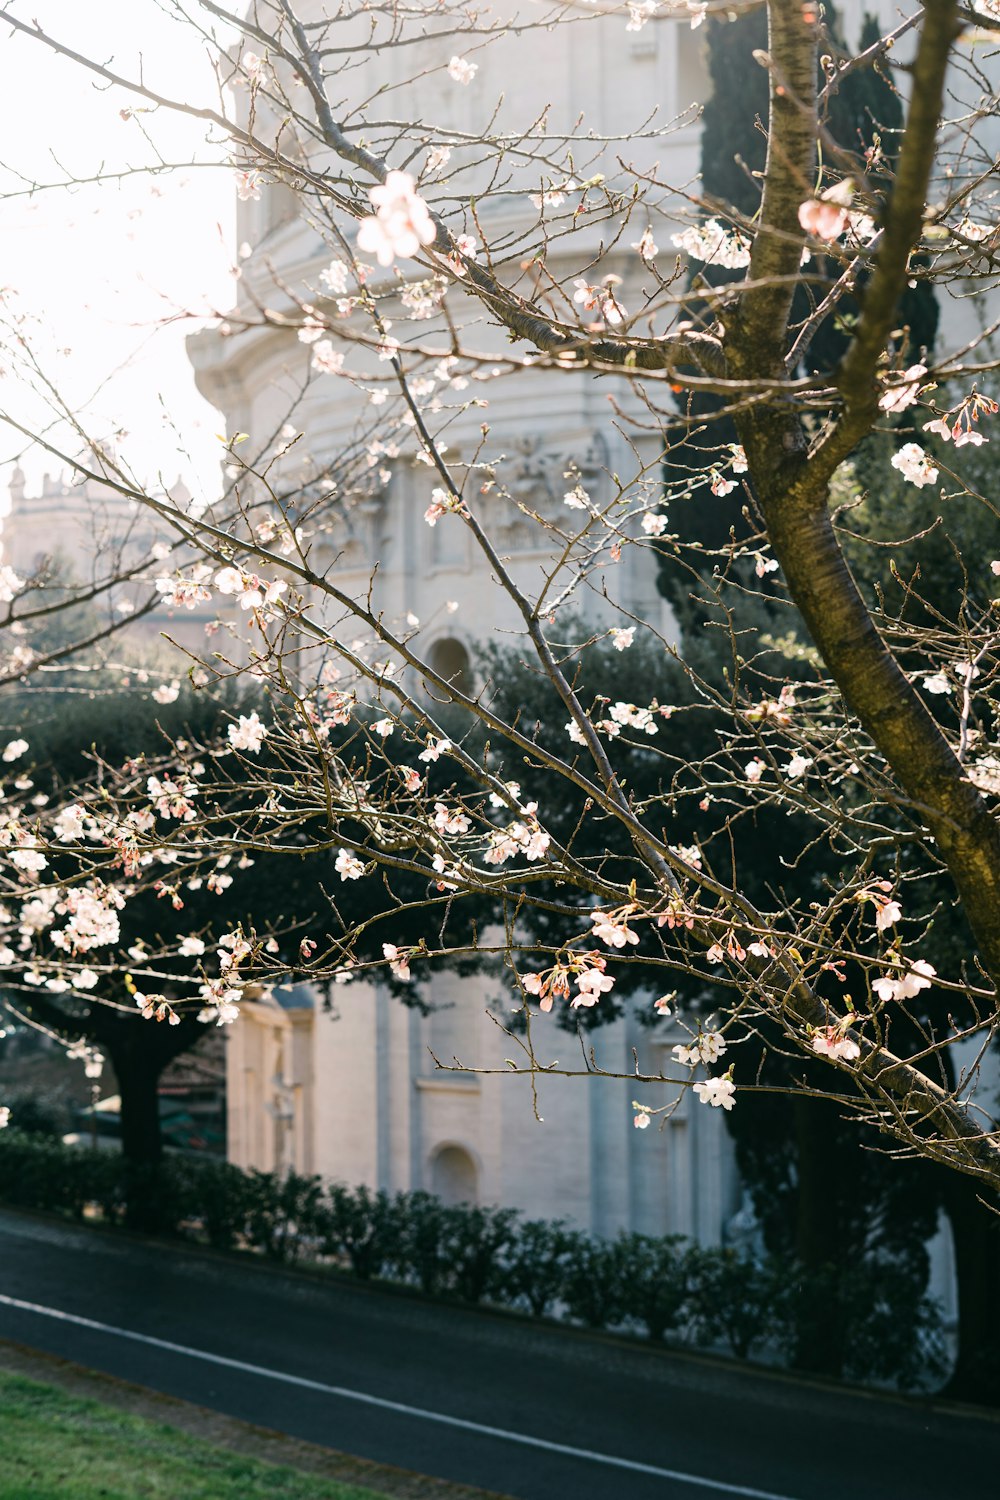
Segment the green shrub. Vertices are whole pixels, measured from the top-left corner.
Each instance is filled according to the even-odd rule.
[[[228,1162],[213,1160],[185,1160],[181,1171],[188,1188],[185,1218],[199,1223],[211,1247],[222,1250],[228,1250],[245,1240],[254,1189],[252,1181],[245,1172]]]
[[[716,1248],[699,1251],[700,1264],[692,1283],[689,1312],[694,1343],[710,1346],[724,1340],[734,1355],[742,1359],[749,1358],[753,1350],[778,1333],[781,1326],[780,1303],[780,1272],[773,1260],[760,1261],[730,1249]]]
[[[697,1284],[701,1253],[697,1247],[684,1248],[685,1242],[682,1236],[654,1238],[636,1233],[623,1233],[614,1244],[615,1274],[622,1293],[620,1313],[643,1324],[650,1340],[661,1341],[667,1332],[675,1330],[685,1321],[694,1288]]]
[[[323,1198],[323,1185],[320,1178],[290,1172],[281,1176],[252,1169],[248,1175],[248,1200],[245,1227],[246,1238],[251,1247],[260,1249],[270,1259],[289,1263],[300,1258],[307,1244],[322,1238],[320,1206]]]
[[[402,1210],[399,1269],[403,1279],[415,1283],[425,1295],[439,1296],[448,1289],[451,1268],[449,1252],[449,1219],[452,1212],[430,1193],[419,1191],[401,1196]]]
[[[402,1194],[392,1199],[383,1191],[372,1193],[365,1185],[353,1189],[341,1184],[334,1184],[329,1187],[318,1218],[321,1253],[346,1259],[354,1275],[365,1280],[387,1276],[398,1271],[399,1248],[404,1211],[401,1206]]]
[[[426,1192],[390,1195],[336,1183],[326,1188],[319,1177],[240,1170],[227,1162],[170,1154],[154,1168],[135,1169],[118,1153],[72,1147],[11,1128],[0,1133],[0,1202],[81,1217],[94,1205],[107,1223],[203,1237],[218,1250],[245,1245],[278,1262],[292,1262],[312,1253],[339,1261],[360,1279],[396,1278],[432,1295],[527,1308],[538,1317],[562,1307],[572,1319],[594,1329],[639,1325],[654,1342],[672,1334],[709,1347],[724,1342],[741,1359],[764,1347],[807,1369],[812,1327],[829,1329],[832,1307],[843,1375],[859,1381],[922,1387],[946,1370],[939,1309],[925,1296],[922,1266],[871,1258],[810,1269],[790,1257],[773,1256],[763,1261],[726,1249],[701,1249],[676,1236],[659,1238],[629,1232],[605,1242],[557,1222],[523,1221],[515,1210],[464,1205],[448,1207]]]
[[[504,1248],[497,1291],[503,1301],[528,1309],[537,1317],[542,1317],[562,1298],[568,1260],[575,1247],[576,1232],[568,1228],[564,1221],[533,1220],[520,1223],[515,1237]]]
[[[620,1244],[593,1239],[582,1232],[570,1231],[560,1297],[571,1317],[594,1329],[601,1329],[619,1324],[628,1314],[628,1290],[623,1281],[623,1257]]]
[[[484,1300],[503,1301],[504,1281],[503,1257],[509,1246],[516,1242],[519,1232],[519,1215],[516,1210],[461,1205],[445,1211],[446,1251],[450,1265],[448,1288],[462,1301],[475,1304]]]

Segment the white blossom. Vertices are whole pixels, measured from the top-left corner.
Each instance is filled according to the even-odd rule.
[[[735,1086],[729,1078],[712,1078],[694,1084],[694,1090],[701,1102],[729,1111],[733,1109],[735,1101]]]
[[[939,474],[930,457],[919,444],[911,442],[903,445],[892,457],[891,464],[903,475],[904,479],[918,487],[923,487],[936,484]]]
[[[255,711],[248,716],[240,715],[238,723],[229,725],[227,733],[230,744],[234,749],[256,754],[260,751],[263,741],[268,731]]]
[[[447,67],[448,74],[454,81],[467,86],[472,80],[478,70],[478,65],[458,56],[452,56]]]
[[[398,257],[412,257],[436,239],[436,230],[425,202],[416,191],[413,177],[406,172],[393,171],[388,173],[385,182],[370,190],[369,196],[376,215],[362,220],[358,230],[357,241],[358,248],[375,256],[380,265],[387,267]]]
[[[713,217],[698,225],[693,225],[681,233],[672,236],[672,243],[695,259],[729,269],[742,269],[750,264],[750,242],[736,230],[729,230]]]

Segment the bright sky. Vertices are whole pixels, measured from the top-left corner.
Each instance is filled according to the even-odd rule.
[[[221,420],[195,389],[183,342],[198,322],[175,315],[223,310],[232,303],[231,261],[234,229],[234,176],[226,167],[191,166],[153,178],[141,174],[117,183],[9,197],[27,186],[120,171],[157,160],[143,129],[169,163],[226,161],[223,146],[206,144],[206,124],[162,111],[123,121],[119,111],[140,102],[103,85],[32,38],[4,33],[4,88],[0,92],[0,221],[4,307],[27,316],[27,331],[45,369],[74,410],[89,413],[88,428],[101,437],[123,428],[120,450],[147,483],[183,477],[196,495],[218,490]],[[115,70],[134,77],[141,57],[147,84],[195,103],[213,103],[214,80],[204,43],[149,0],[13,0],[12,12]],[[44,471],[57,472],[57,462],[0,424],[0,515],[5,511],[12,460],[20,460],[32,494]],[[30,428],[46,422],[44,405],[4,358],[0,406]]]

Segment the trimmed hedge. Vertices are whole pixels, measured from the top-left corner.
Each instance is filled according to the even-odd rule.
[[[318,1177],[241,1170],[222,1161],[171,1154],[153,1171],[136,1172],[120,1154],[72,1147],[9,1129],[0,1133],[0,1202],[62,1213],[79,1220],[88,1212],[113,1225],[137,1221],[132,1209],[142,1203],[142,1225],[224,1249],[253,1250],[278,1263],[319,1262],[362,1279],[390,1281],[464,1303],[508,1307],[537,1317],[561,1315],[590,1328],[643,1333],[649,1338],[784,1362],[793,1357],[810,1304],[835,1298],[848,1330],[846,1376],[911,1389],[945,1373],[940,1314],[913,1273],[893,1262],[872,1262],[813,1270],[776,1256],[758,1260],[730,1249],[697,1247],[678,1236],[659,1238],[624,1232],[607,1242],[556,1222],[524,1220],[516,1210],[462,1205],[450,1208],[426,1192],[390,1194],[324,1182]]]

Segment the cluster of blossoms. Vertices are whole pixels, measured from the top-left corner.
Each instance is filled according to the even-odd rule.
[[[860,1048],[857,1042],[845,1034],[845,1028],[850,1022],[846,1021],[837,1025],[830,1025],[816,1030],[812,1037],[812,1051],[838,1061],[851,1062],[860,1058]]]
[[[529,862],[536,862],[544,858],[551,842],[549,834],[542,829],[537,816],[538,804],[533,801],[520,808],[521,816],[507,824],[504,828],[494,830],[489,834],[488,847],[483,856],[484,862],[489,865],[499,865],[521,854]],[[517,783],[512,782],[507,784],[513,798],[517,799],[521,790]],[[489,801],[495,806],[504,806],[503,800],[492,793]]]
[[[454,835],[467,833],[471,826],[471,820],[465,812],[459,809],[449,809],[445,803],[436,802],[432,821],[434,829],[440,834]]]
[[[883,880],[865,888],[858,893],[855,899],[862,903],[870,902],[876,907],[875,919],[877,932],[884,932],[902,917],[902,910],[898,901],[892,897],[893,886],[891,882]]]
[[[726,477],[720,469],[714,467],[710,472],[710,488],[713,495],[724,497],[738,487],[738,479]],[[729,450],[731,456],[727,468],[732,475],[742,475],[748,473],[748,464],[744,448],[738,444],[729,444]]]
[[[457,56],[452,56],[447,67],[447,72],[452,80],[466,86],[471,82],[478,70],[478,64],[470,62],[464,58]]]
[[[349,880],[356,880],[362,877],[365,868],[363,862],[348,850],[340,849],[336,857],[334,868],[340,876],[342,882]]]
[[[231,987],[225,977],[220,979],[203,983],[199,988],[199,995],[203,1003],[202,1008],[198,1014],[198,1020],[206,1024],[214,1021],[217,1026],[231,1024],[239,1018],[240,991]]]
[[[892,457],[891,463],[907,481],[920,488],[936,484],[939,476],[939,471],[930,457],[920,445],[914,442],[905,443]]]
[[[655,13],[658,8],[657,0],[627,0],[627,6],[629,17],[625,30],[629,32],[637,32],[641,30]]]
[[[158,576],[153,583],[167,608],[185,608],[191,610],[197,608],[199,604],[211,601],[212,597],[211,589],[207,585],[212,573],[211,567],[201,563],[184,575],[171,576],[167,575]]]
[[[892,954],[889,961],[894,965],[893,971],[873,981],[872,990],[885,1003],[913,998],[921,991],[931,987],[936,971],[933,965],[923,960],[911,961],[906,967],[898,955]]]
[[[591,285],[583,278],[577,278],[575,282],[576,289],[573,299],[574,303],[579,304],[583,313],[595,313],[599,321],[613,326],[623,322],[628,313],[617,299],[615,288],[621,284],[621,278],[613,273],[604,277],[599,285]]]
[[[953,441],[956,448],[966,445],[980,446],[989,440],[974,426],[981,415],[994,416],[1000,408],[994,399],[974,391],[959,407],[923,425],[925,430],[937,434],[945,441]]]
[[[259,171],[252,169],[238,172],[237,178],[237,195],[240,201],[259,201],[261,196],[261,187],[264,183],[264,178]]]
[[[636,251],[640,258],[649,265],[653,262],[658,253],[658,247],[655,242],[651,227],[647,226],[644,230],[639,241],[632,243],[631,248]]]
[[[818,198],[807,199],[799,206],[798,217],[801,228],[807,233],[824,242],[834,242],[847,230],[850,220],[849,208],[854,196],[854,183],[849,177],[822,192]]]
[[[67,916],[68,920],[63,928],[52,931],[50,939],[56,948],[74,954],[117,942],[120,936],[120,924],[118,914],[125,906],[125,898],[119,891],[98,881],[94,881],[84,888],[71,889],[61,892],[53,908],[53,917]]]
[[[595,721],[595,728],[612,739],[618,738],[624,728],[629,727],[651,736],[658,732],[657,716],[669,717],[673,710],[659,705],[654,701],[647,709],[621,700],[609,705],[608,716]],[[582,730],[574,720],[565,725],[566,732],[574,743],[585,745],[586,740]]]
[[[167,1021],[169,1025],[180,1025],[181,1017],[162,994],[147,995],[133,988],[133,995],[134,1001],[144,1020]]]
[[[266,581],[254,574],[250,574],[236,567],[226,567],[215,575],[215,585],[220,593],[237,597],[242,610],[256,610],[266,606],[276,604],[289,585],[283,580]]]
[[[521,978],[525,991],[539,998],[539,1008],[545,1012],[551,1011],[555,998],[570,998],[572,982],[578,988],[571,1000],[571,1008],[591,1007],[597,1004],[602,994],[610,992],[614,984],[614,978],[606,973],[606,960],[598,951],[567,955],[565,962],[558,962],[546,971],[525,973]]]
[[[907,409],[917,401],[920,391],[920,384],[927,371],[923,364],[915,364],[901,374],[895,373],[887,377],[887,388],[879,400],[880,409],[890,414],[900,412]]]
[[[10,603],[24,586],[24,581],[12,568],[5,564],[0,564],[0,603]]]
[[[230,745],[234,750],[256,754],[260,752],[267,730],[255,711],[248,715],[240,715],[237,722],[229,725],[227,731],[227,738]]]
[[[695,919],[694,915],[687,907],[682,897],[678,894],[673,894],[670,899],[666,909],[657,916],[657,927],[667,926],[668,930],[680,929],[693,930]],[[700,868],[700,857],[696,868]]]
[[[409,981],[411,977],[410,963],[415,951],[412,947],[403,947],[387,942],[382,945],[383,956],[386,960],[393,975],[400,981]]]
[[[756,705],[743,711],[743,716],[751,723],[765,723],[780,727],[785,727],[792,723],[791,710],[796,707],[796,695],[794,686],[786,683],[780,691],[777,699],[764,698]]]
[[[728,269],[742,269],[749,265],[751,248],[750,241],[738,231],[729,229],[713,218],[709,218],[699,225],[692,225],[681,233],[672,236],[672,243],[694,259]]]
[[[399,257],[409,258],[417,255],[422,247],[431,245],[436,237],[436,230],[425,202],[416,191],[414,178],[406,172],[390,171],[383,183],[370,190],[369,198],[376,211],[375,215],[361,220],[357,236],[358,249],[373,255],[381,266],[388,267]]]
[[[764,939],[754,939],[747,944],[745,949],[737,937],[734,930],[730,929],[722,942],[714,942],[707,951],[706,958],[709,963],[716,964],[722,963],[728,957],[740,963],[744,963],[748,955],[761,959],[774,958],[774,949]]]
[[[439,487],[435,487],[431,494],[431,502],[424,514],[424,520],[428,526],[434,527],[438,519],[447,514],[468,515],[466,507],[460,498]]]
[[[672,1056],[681,1065],[695,1066],[699,1063],[714,1064],[728,1049],[723,1035],[717,1031],[700,1032],[691,1045],[677,1045],[672,1048]]]
[[[728,1112],[734,1108],[735,1100],[735,1085],[730,1077],[724,1076],[697,1082],[692,1086],[700,1102],[708,1104],[713,1107],[721,1107]]]
[[[161,778],[154,775],[147,779],[146,790],[154,811],[162,818],[190,822],[195,819],[197,813],[192,799],[198,795],[199,789],[194,781],[189,778],[178,781],[169,777]]]
[[[639,935],[628,924],[628,918],[637,908],[634,903],[629,903],[608,913],[598,910],[590,913],[590,920],[594,927],[593,935],[607,946],[620,950],[627,945],[638,945]]]
[[[321,374],[338,374],[343,370],[345,359],[344,353],[336,349],[331,340],[323,339],[316,343],[311,358],[311,367]]]
[[[436,762],[442,756],[451,751],[452,747],[451,741],[446,738],[433,738],[428,743],[424,750],[419,753],[418,758],[421,762],[430,763]],[[407,789],[412,790],[416,789],[408,785]]]
[[[475,237],[467,234],[462,234],[455,237],[454,244],[454,252],[445,257],[445,261],[449,268],[459,277],[464,277],[468,274],[466,262],[475,262],[478,254],[478,243]]]

